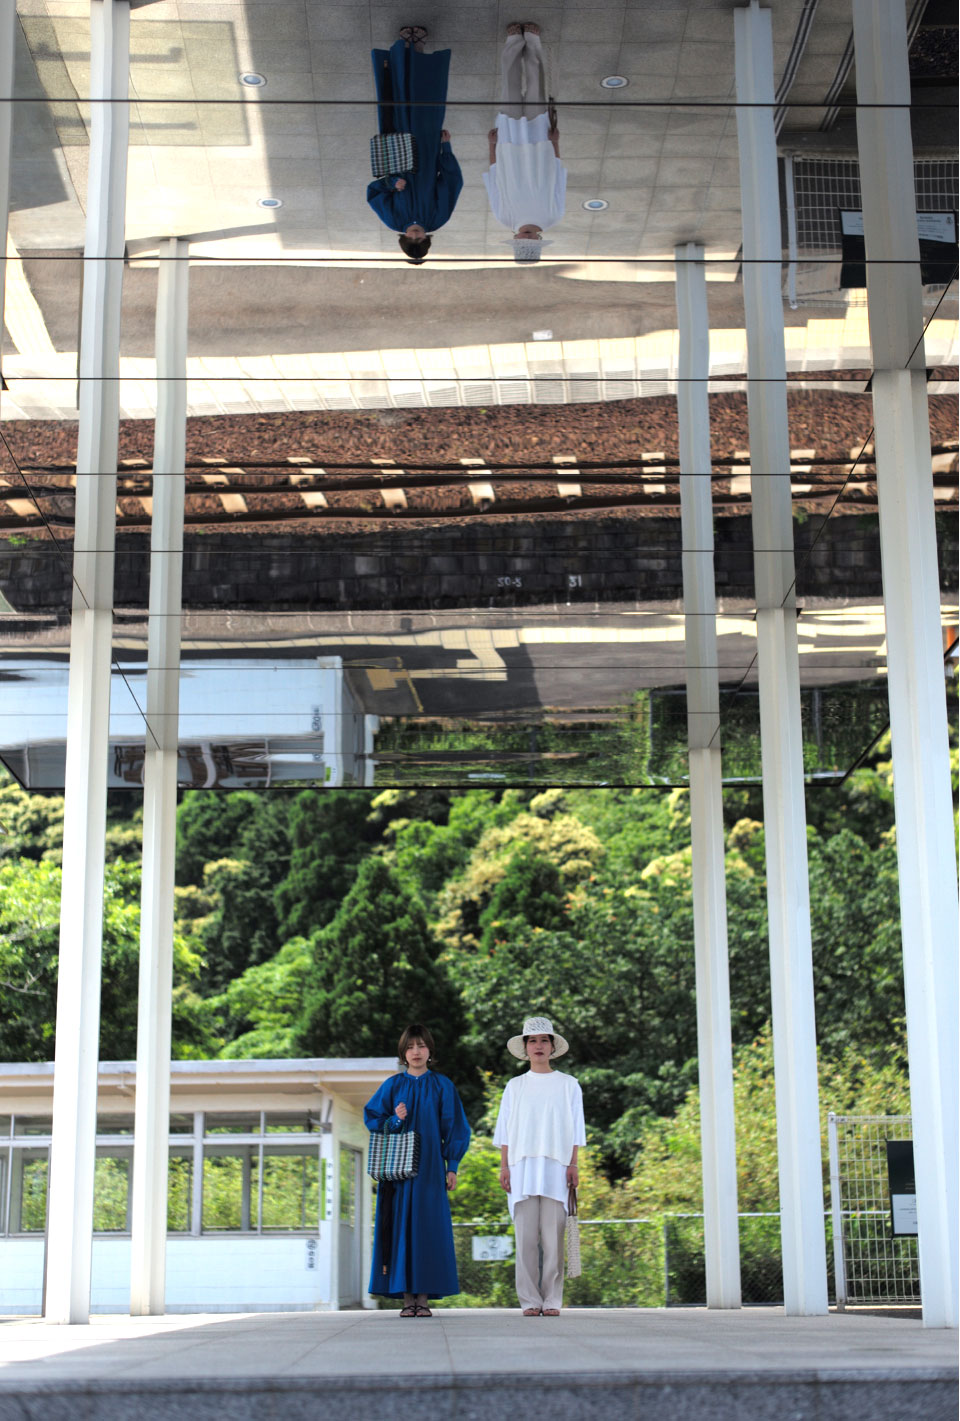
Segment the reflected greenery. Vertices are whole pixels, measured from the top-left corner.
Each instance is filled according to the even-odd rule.
[[[499,785],[668,786],[688,783],[687,710],[684,690],[638,690],[628,705],[510,721],[413,717],[383,720],[375,745],[376,785]],[[844,776],[887,725],[888,711],[885,681],[871,680],[823,688],[807,688],[800,693],[805,772],[809,778]],[[759,693],[752,685],[722,693],[721,738],[725,782],[761,780]]]

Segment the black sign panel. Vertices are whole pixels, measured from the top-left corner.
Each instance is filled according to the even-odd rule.
[[[894,1236],[918,1235],[917,1223],[916,1192],[913,1141],[886,1140],[889,1189],[891,1202],[891,1228]]]
[[[917,212],[922,285],[947,285],[955,274],[958,254],[956,214],[951,212]],[[866,288],[866,269],[862,211],[840,211],[842,266],[840,276],[840,287],[846,289]]]

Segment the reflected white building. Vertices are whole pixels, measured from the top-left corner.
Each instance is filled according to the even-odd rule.
[[[278,659],[271,665],[252,657],[191,657],[185,653],[181,667],[177,778],[180,789],[264,789],[280,782],[302,782],[329,787],[373,784],[373,738],[379,721],[359,706],[344,676],[341,657]],[[26,788],[33,791],[63,787],[66,757],[68,666],[66,658],[4,658],[5,688],[0,757]],[[137,788],[143,784],[145,751],[143,716],[137,704],[145,704],[146,665],[117,661],[112,671],[108,780],[109,788]]]

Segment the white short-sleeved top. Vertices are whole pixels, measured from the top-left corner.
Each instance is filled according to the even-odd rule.
[[[526,1198],[539,1195],[558,1200],[566,1207],[568,1190],[566,1175],[569,1159],[559,1159],[546,1154],[531,1154],[524,1149],[523,1138],[544,1138],[544,1132],[539,1128],[547,1115],[558,1113],[569,1114],[571,1145],[585,1146],[586,1142],[581,1088],[575,1078],[560,1072],[539,1073],[530,1071],[508,1082],[502,1097],[493,1139],[495,1146],[512,1145],[518,1154],[510,1163],[511,1186],[508,1198],[509,1211],[513,1218],[516,1205]]]
[[[533,119],[511,118],[504,114],[497,116],[497,160],[483,176],[492,211],[495,219],[514,233],[523,224],[534,224],[545,230],[562,220],[565,210],[567,170],[557,157],[548,136],[550,123],[545,112]]]

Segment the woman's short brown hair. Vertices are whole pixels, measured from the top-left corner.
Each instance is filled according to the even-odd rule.
[[[432,244],[432,236],[428,235],[421,239],[414,240],[401,233],[399,237],[399,245],[411,264],[422,264],[425,260]]]
[[[435,1056],[435,1045],[433,1036],[429,1028],[420,1023],[412,1023],[406,1027],[401,1036],[398,1045],[398,1058],[401,1066],[406,1067],[406,1051],[415,1042],[420,1041],[427,1047],[431,1061]]]

